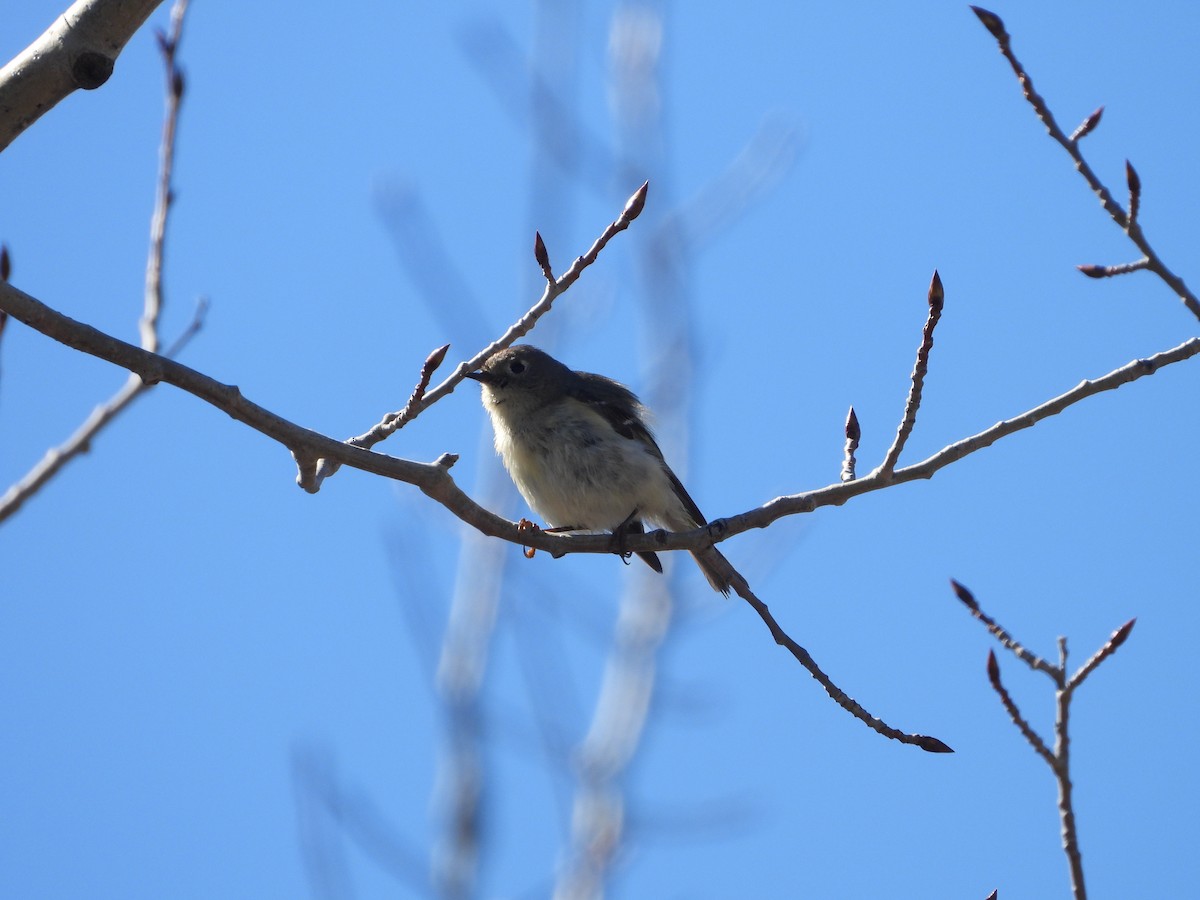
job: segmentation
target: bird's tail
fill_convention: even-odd
[[[691,552],[710,585],[725,596],[729,595],[735,579],[741,579],[740,575],[724,555],[713,546],[702,550]]]

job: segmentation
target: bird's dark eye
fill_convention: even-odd
[[[518,360],[514,360],[509,363],[509,369],[511,373],[518,375],[525,371],[526,367],[524,363]]]

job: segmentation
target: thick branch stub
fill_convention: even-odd
[[[0,151],[6,147],[27,128],[75,90],[93,90],[105,84],[112,75],[117,57],[130,39],[163,0],[76,0],[48,29],[0,70]]]
[[[115,58],[90,50],[81,53],[73,60],[70,71],[72,79],[77,87],[84,90],[93,90],[102,86],[110,78],[115,66]]]

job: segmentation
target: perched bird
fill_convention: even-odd
[[[620,535],[643,532],[646,522],[675,532],[702,527],[707,521],[665,460],[647,425],[645,408],[626,386],[597,374],[574,371],[539,349],[518,344],[495,354],[476,372],[467,375],[482,384],[482,400],[494,427],[496,448],[516,486],[532,509],[558,530],[612,531]],[[710,547],[691,552],[712,587],[727,595],[736,572],[720,551]],[[638,552],[638,556],[660,573],[663,567],[654,552]]]

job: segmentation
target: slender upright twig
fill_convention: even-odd
[[[176,128],[184,90],[183,78],[174,60],[181,36],[188,0],[176,0],[172,9],[170,32],[158,36],[166,73],[166,104],[154,209],[151,222],[151,234],[146,273],[144,309],[139,325],[142,349],[155,354],[159,349],[158,321],[163,299],[162,275],[167,223],[173,198],[172,182]],[[48,451],[37,464],[0,497],[0,523],[12,515],[76,456],[90,449],[91,443],[104,427],[140,396],[150,385],[137,374],[131,374],[121,388],[107,401],[96,407],[66,442]],[[201,327],[208,305],[201,300],[191,322],[165,355],[169,357],[179,352]]]
[[[915,425],[916,417],[921,401],[924,382],[927,373],[930,353],[933,345],[934,330],[940,318],[944,302],[944,291],[939,274],[934,270],[927,296],[928,312],[911,377],[911,383],[901,421],[898,427],[896,436],[879,469],[879,474],[886,478],[891,475]]]

